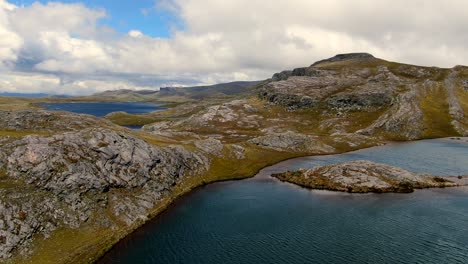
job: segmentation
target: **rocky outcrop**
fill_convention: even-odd
[[[316,66],[320,64],[336,62],[350,60],[359,60],[374,59],[376,58],[372,55],[368,53],[349,53],[345,54],[339,54],[331,58],[322,60],[319,61],[314,63],[312,66]]]
[[[290,111],[312,111],[318,115],[343,117],[342,121],[347,122],[346,117],[359,112],[363,114],[360,121],[352,120],[356,123],[365,124],[366,127],[355,126],[345,132],[352,133],[356,132],[366,135],[388,137],[394,139],[406,139],[411,140],[425,137],[461,135],[466,135],[468,131],[466,118],[464,96],[460,96],[459,86],[464,86],[468,72],[466,67],[458,66],[452,69],[444,69],[433,67],[423,67],[390,62],[375,58],[371,54],[361,53],[341,54],[329,59],[323,60],[306,67],[278,73],[258,89],[258,96],[272,105],[279,105]],[[362,117],[368,113],[376,113],[371,120]],[[323,122],[329,122],[330,118],[322,118]]]
[[[318,137],[310,135],[306,135],[289,131],[284,133],[271,133],[271,134],[255,138],[248,141],[250,143],[264,148],[273,149],[279,151],[304,152],[302,153],[331,153],[335,150],[333,147],[326,145],[318,140]]]
[[[393,98],[391,90],[380,89],[375,85],[367,85],[362,88],[357,90],[353,92],[344,92],[336,94],[332,96],[326,100],[327,106],[331,109],[342,111],[369,111],[373,109],[377,109],[391,105]]]
[[[322,189],[336,191],[356,193],[364,193],[373,192],[377,193],[396,192],[412,192],[416,189],[429,188],[452,187],[464,185],[468,184],[467,177],[438,177],[430,175],[413,173],[396,167],[367,161],[353,161],[345,163],[333,165],[320,166],[312,169],[281,173],[271,175],[278,179],[312,189]]]
[[[462,85],[464,90],[467,91],[468,91],[468,80],[462,80]]]
[[[0,259],[9,257],[14,250],[25,253],[30,251],[30,239],[38,233],[47,237],[51,232],[60,227],[78,228],[94,216],[99,215],[99,219],[94,219],[92,224],[112,227],[121,222],[130,225],[145,219],[148,211],[156,206],[158,202],[186,177],[193,177],[208,169],[210,165],[206,155],[193,153],[180,146],[156,147],[128,134],[100,128],[60,134],[50,137],[28,136],[0,147],[0,170],[5,171],[5,176],[0,179],[0,185],[14,186],[10,188],[0,188],[1,195],[0,208]]]
[[[358,54],[341,54],[329,59],[318,62],[309,67],[295,69],[291,71],[284,71],[280,73],[274,74],[270,82],[262,86],[259,92],[259,96],[274,104],[281,105],[293,110],[297,109],[312,108],[322,106],[327,106],[332,109],[351,110],[367,110],[387,106],[391,103],[393,97],[392,92],[399,81],[395,76],[390,74],[386,68],[373,73],[370,69],[365,67],[348,69],[345,73],[335,69],[321,68],[322,64],[341,61],[346,61],[350,60],[354,63],[364,60],[378,60],[369,54],[356,53]]]
[[[259,94],[260,98],[267,100],[272,103],[286,107],[293,110],[296,109],[312,108],[320,105],[320,102],[329,96],[338,92],[350,86],[357,86],[364,84],[361,80],[349,78],[341,78],[335,74],[325,71],[324,71],[319,73],[316,77],[296,76],[292,76],[285,80],[267,83],[260,89]]]
[[[111,122],[93,117],[88,115],[65,112],[61,112],[38,110],[25,110],[23,111],[0,111],[0,126],[2,129],[19,131],[23,130],[32,131],[43,131],[47,132],[68,131],[74,131],[92,127],[113,126]]]
[[[452,118],[452,125],[459,134],[464,136],[468,136],[468,128],[463,125],[465,117],[465,114],[459,100],[456,95],[456,88],[457,78],[458,72],[454,69],[445,80],[445,85],[447,92],[447,99],[449,107],[449,113]]]
[[[217,139],[211,138],[207,138],[209,139],[202,140],[198,140],[194,142],[195,146],[199,149],[206,153],[219,156],[220,154],[221,156],[224,147],[221,141]]]
[[[377,119],[372,125],[365,129],[357,131],[357,133],[365,135],[371,135],[380,132],[387,133],[402,138],[410,140],[421,138],[423,129],[422,118],[424,117],[417,98],[418,92],[415,88],[411,90],[401,94],[397,97],[392,107],[384,114]]]

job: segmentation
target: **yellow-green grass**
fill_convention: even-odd
[[[115,230],[93,227],[86,224],[78,229],[63,228],[56,230],[47,240],[39,236],[34,238],[35,248],[33,256],[29,258],[25,258],[18,256],[11,261],[11,263],[23,263],[27,264],[31,263],[91,263],[95,261],[111,248],[116,243],[130,233],[143,224],[143,221],[128,227],[120,226]],[[223,158],[213,158],[210,170],[200,175],[186,178],[172,190],[171,194],[165,197],[149,214],[150,218],[154,217],[167,208],[177,198],[187,193],[195,188],[212,182],[245,178],[253,176],[262,168],[286,159],[305,155],[304,153],[300,154],[294,153],[279,152],[271,150],[266,150],[255,147],[245,149],[246,160],[241,161],[243,166],[239,166],[239,161]]]
[[[98,228],[88,225],[84,225],[78,229],[62,228],[54,232],[50,238],[44,240],[41,236],[35,237],[35,248],[34,255],[30,258],[17,257],[11,261],[14,263],[91,263],[96,261],[116,243],[145,222],[141,221],[131,226],[120,225],[116,230],[102,228]],[[219,181],[242,179],[254,176],[259,170],[265,167],[290,158],[316,154],[319,153],[303,153],[281,152],[273,150],[269,150],[248,144],[244,144],[245,150],[245,159],[240,161],[232,159],[229,155],[229,151],[230,145],[226,145],[223,156],[213,158],[210,169],[206,172],[199,175],[186,178],[173,188],[171,193],[164,198],[158,205],[149,212],[149,219],[154,217],[166,209],[174,200],[196,188],[203,185]],[[342,146],[338,152],[343,152],[353,150],[354,148]],[[150,143],[160,144],[160,141],[150,141]],[[108,216],[113,215],[109,211]],[[241,167],[238,163],[242,163]],[[89,222],[93,222],[92,218]]]
[[[153,123],[160,121],[160,119],[152,115],[148,114],[130,114],[123,112],[116,112],[104,117],[107,119],[116,124],[123,126],[141,126]]]
[[[16,130],[1,130],[0,128],[0,137],[20,138],[29,135],[50,136],[52,134],[48,132],[37,131],[21,130],[18,131]]]
[[[447,92],[444,86],[438,86],[433,89],[420,98],[420,103],[421,109],[423,113],[423,122],[424,126],[423,133],[423,138],[434,138],[451,136],[455,136],[459,135],[452,125],[451,122],[452,119],[449,112],[449,105],[447,101]]]
[[[26,110],[35,109],[39,108],[34,104],[39,100],[37,99],[22,98],[14,97],[4,97],[0,96],[0,110],[5,111],[9,111]]]

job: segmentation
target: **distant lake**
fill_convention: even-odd
[[[468,143],[444,139],[392,144],[338,155],[309,157],[289,160],[264,169],[253,179],[215,183],[198,189],[179,200],[166,211],[117,244],[99,263],[200,263],[219,264],[250,263],[255,264],[286,263],[291,264],[320,263],[468,263],[468,187],[422,190],[407,194],[352,194],[304,189],[269,177],[270,173],[360,159],[365,159],[397,166],[416,172],[440,175],[453,175],[468,174]]]
[[[82,114],[86,114],[93,115],[97,117],[103,117],[108,114],[114,112],[122,111],[131,114],[142,114],[165,109],[160,105],[149,103],[123,102],[73,102],[71,103],[49,103],[41,104],[41,106],[48,110],[61,111],[67,111]]]

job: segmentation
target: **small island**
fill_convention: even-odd
[[[345,192],[356,193],[408,193],[412,192],[416,189],[454,187],[468,185],[468,176],[456,176],[442,177],[425,174],[418,174],[407,171],[400,168],[364,160],[338,164],[321,166],[305,170],[289,171],[284,173],[272,174],[272,176],[282,181],[292,183],[306,188]]]

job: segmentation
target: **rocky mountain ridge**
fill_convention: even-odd
[[[315,63],[310,66],[274,74],[272,78],[240,90],[232,96],[204,97],[214,87],[202,88],[189,96],[202,96],[203,100],[191,98],[165,110],[145,115],[125,115],[126,119],[145,119],[146,124],[141,131],[126,129],[111,122],[112,118],[102,119],[86,115],[38,110],[0,111],[0,197],[0,260],[22,255],[34,257],[38,254],[49,262],[66,261],[88,263],[87,258],[73,258],[74,255],[95,257],[176,197],[197,186],[214,181],[253,176],[262,167],[289,158],[307,155],[339,153],[381,144],[389,140],[405,140],[466,135],[468,124],[468,68],[461,66],[445,69],[414,66],[385,61],[368,54],[344,54]],[[388,171],[395,174],[408,175],[404,171],[365,165],[363,170],[372,173]],[[68,244],[56,234],[63,234],[84,237],[75,245]],[[71,253],[65,255],[56,249],[56,244]],[[231,93],[236,86],[228,86],[222,94]],[[37,247],[50,244],[49,249],[38,252]],[[14,263],[37,260],[37,258],[20,259]],[[354,164],[346,164],[347,168],[361,167]],[[369,180],[388,182],[377,177]],[[169,89],[167,93],[171,94],[179,92]],[[128,98],[124,91],[121,98]],[[8,110],[8,104],[1,107]],[[115,240],[107,241],[108,236]],[[28,108],[22,105],[18,109]]]

